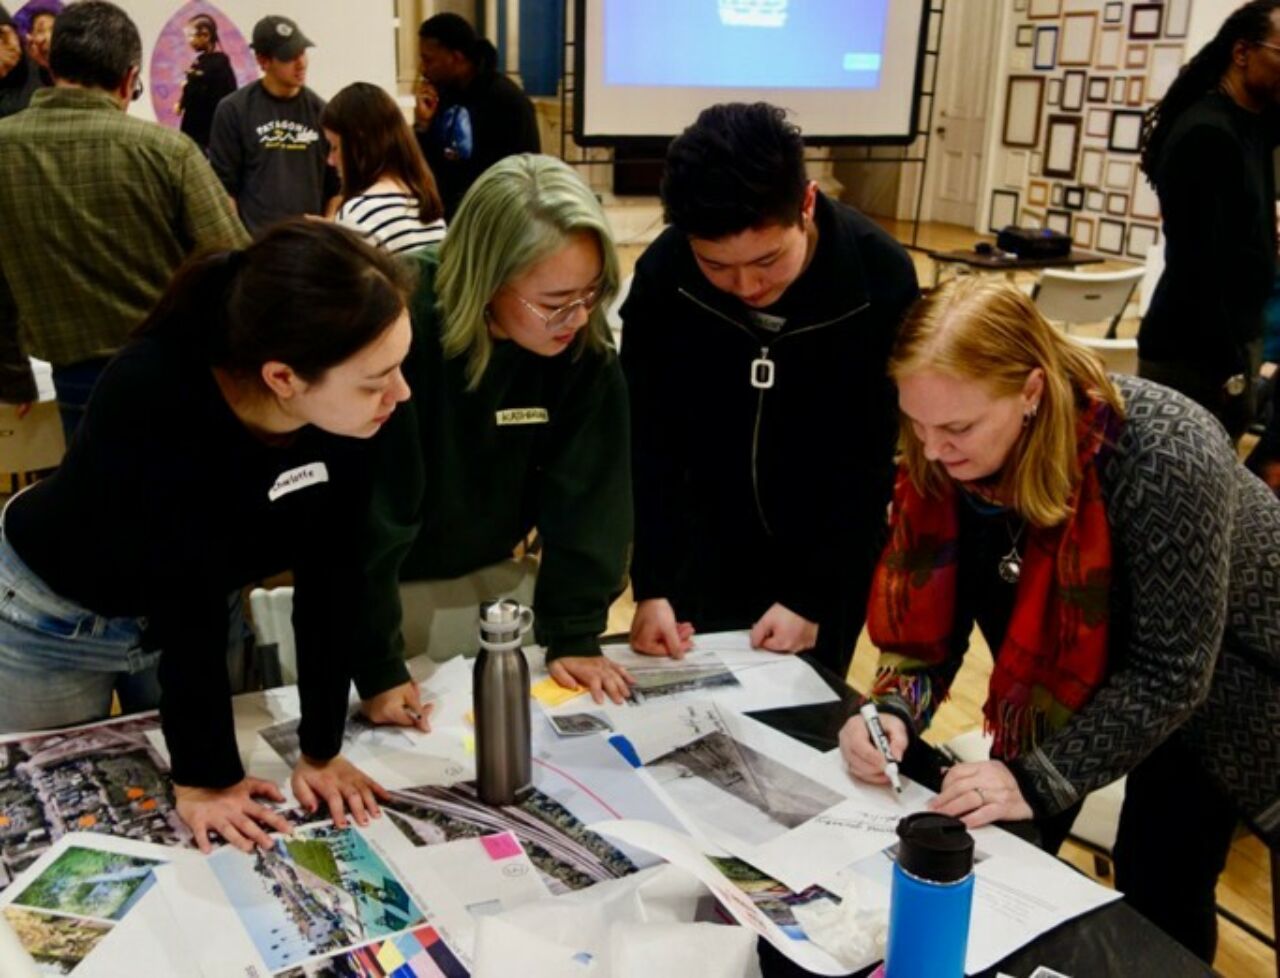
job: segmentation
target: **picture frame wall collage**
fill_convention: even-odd
[[[1013,0],[1009,64],[1003,87],[1001,146],[1006,159],[996,166],[987,225],[992,234],[1010,224],[1052,228],[1072,237],[1074,247],[1141,262],[1162,239],[1157,197],[1138,167],[1144,115],[1166,91],[1183,63],[1191,0]]]

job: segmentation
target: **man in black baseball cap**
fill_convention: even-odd
[[[335,205],[340,183],[336,173],[326,162],[329,151],[320,122],[325,102],[305,85],[309,48],[314,46],[292,19],[271,14],[256,22],[251,41],[263,78],[222,99],[215,112],[209,146],[210,163],[237,205],[240,217],[250,232],[255,234],[280,219],[300,214],[325,214]]]

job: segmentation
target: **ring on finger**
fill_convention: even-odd
[[[984,806],[987,802],[981,787],[975,786],[974,789],[978,795],[980,799],[980,803]]]

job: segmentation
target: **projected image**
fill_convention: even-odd
[[[762,87],[838,89],[875,89],[880,83],[889,0],[604,0],[605,83],[626,86]]]

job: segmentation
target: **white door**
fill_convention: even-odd
[[[994,78],[995,36],[999,23],[998,5],[990,0],[946,0],[942,40],[939,56],[932,135],[921,219],[974,227],[979,212],[978,195],[981,178],[990,88]]]

